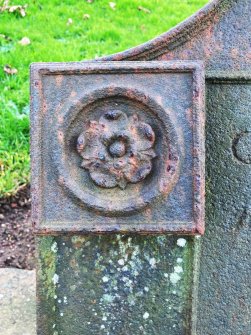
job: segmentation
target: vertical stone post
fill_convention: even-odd
[[[199,260],[200,236],[204,231],[204,73],[202,62],[183,61],[167,62],[157,61],[143,62],[97,62],[50,64],[32,64],[31,76],[32,194],[32,207],[33,222],[36,227],[38,260],[37,278],[38,334],[42,335],[126,334],[165,335],[195,334],[198,266]]]

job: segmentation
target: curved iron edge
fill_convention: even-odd
[[[234,0],[211,0],[209,3],[199,10],[194,14],[166,32],[154,38],[149,41],[121,52],[116,53],[111,55],[98,58],[96,61],[110,61],[133,60],[149,60],[153,59],[169,50],[175,49],[179,44],[184,44],[188,39],[191,35],[195,35],[199,32],[205,29],[209,24],[212,19],[215,15],[223,15],[226,10],[231,4]],[[171,44],[174,43],[174,46]]]

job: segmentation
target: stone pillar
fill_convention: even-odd
[[[194,334],[195,329],[200,236],[204,231],[204,70],[201,62],[89,62],[72,64],[34,64],[31,69],[32,105],[32,175],[33,221],[37,228],[38,269],[37,274],[38,324],[38,334],[160,334]]]

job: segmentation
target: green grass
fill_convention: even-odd
[[[17,13],[10,13],[6,12],[0,13],[0,33],[8,37],[0,37],[0,173],[0,197],[14,193],[20,185],[29,182],[29,64],[33,62],[48,61],[78,61],[97,57],[121,51],[144,42],[166,31],[189,16],[209,1],[205,0],[112,0],[117,4],[114,11],[110,6],[108,0],[94,0],[92,4],[84,0],[54,0],[28,1],[11,0],[10,5],[20,5],[28,4],[26,17],[22,17]],[[17,75],[7,75],[2,68],[7,64],[18,70]],[[30,45],[22,46],[18,43],[23,37],[28,37],[31,41]],[[138,10],[139,5],[151,11],[150,13]],[[86,20],[82,19],[84,14],[89,14],[90,18]],[[69,18],[74,22],[70,25],[66,25]]]

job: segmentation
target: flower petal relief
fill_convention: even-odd
[[[122,189],[125,189],[128,183],[136,183],[144,179],[150,172],[152,168],[152,160],[156,155],[153,149],[155,141],[155,135],[152,127],[148,124],[140,121],[136,114],[128,117],[125,113],[119,110],[112,110],[103,114],[98,121],[90,121],[87,130],[78,136],[77,145],[77,150],[83,159],[81,166],[85,169],[89,171],[91,179],[100,187],[111,188],[118,186]]]

